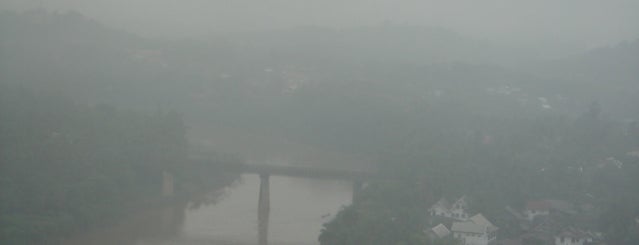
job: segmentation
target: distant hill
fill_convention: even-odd
[[[514,65],[499,65],[504,62],[523,59],[524,55],[505,48],[467,38],[449,31],[433,28],[387,25],[346,29],[304,28],[276,31],[245,33],[229,33],[206,40],[161,41],[141,38],[129,33],[111,29],[76,13],[54,13],[42,11],[20,13],[0,12],[0,82],[51,90],[74,98],[81,103],[102,103],[147,110],[176,109],[186,114],[187,122],[203,131],[215,126],[272,133],[277,132],[287,138],[334,149],[372,152],[385,147],[385,141],[401,141],[404,133],[396,133],[433,118],[429,113],[476,115],[487,118],[520,116],[525,117],[546,113],[560,113],[572,116],[582,114],[593,101],[600,101],[605,112],[622,120],[639,117],[639,111],[630,105],[638,104],[637,41],[623,44],[564,59],[540,62],[513,69]],[[469,118],[458,117],[449,119],[462,125]],[[444,127],[452,123],[440,120],[430,122]]]
[[[515,49],[503,50],[489,43],[469,38],[448,30],[439,28],[419,26],[408,26],[387,24],[378,26],[336,29],[317,27],[304,27],[275,31],[234,34],[229,35],[238,43],[246,44],[242,47],[252,50],[266,49],[269,54],[290,58],[322,60],[329,61],[344,61],[362,63],[380,63],[423,64],[457,62],[503,64],[519,59],[524,58],[524,52]]]
[[[134,73],[132,61],[129,57],[133,51],[147,45],[145,41],[133,35],[108,28],[77,13],[54,13],[41,10],[33,10],[21,14],[6,12],[0,13],[0,51],[3,55],[0,59],[0,81],[10,83],[19,83],[23,86],[32,86],[42,89],[52,90],[70,95],[84,95],[88,98],[100,98],[99,94],[106,93],[114,86],[128,73]]]
[[[538,86],[543,87],[550,92],[569,96],[574,100],[586,104],[593,101],[600,101],[606,110],[622,120],[634,118],[639,118],[639,109],[632,105],[639,104],[639,40],[621,43],[617,45],[595,49],[586,53],[567,58],[543,62],[522,69],[541,78]]]

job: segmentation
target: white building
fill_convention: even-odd
[[[457,220],[467,220],[469,215],[467,211],[468,209],[468,204],[466,200],[466,196],[462,196],[453,203],[451,204],[444,198],[441,199],[430,208],[429,207],[428,211],[431,216],[438,216],[456,219]]]
[[[554,237],[555,241],[554,245],[587,245],[593,243],[593,236],[586,232],[575,229],[569,228]]]
[[[450,216],[449,211],[450,204],[446,198],[441,198],[441,199],[429,208],[428,211],[431,216],[442,216],[446,217]]]
[[[468,215],[469,216],[467,212],[468,208],[468,204],[466,200],[466,196],[462,196],[454,203],[452,205],[449,210],[450,214],[452,218],[460,220],[464,220],[468,219]]]
[[[482,215],[478,214],[473,216],[466,221],[462,222],[454,222],[451,228],[452,234],[453,232],[453,237],[461,241],[465,245],[488,245],[496,240],[496,233],[498,228],[495,226]]]

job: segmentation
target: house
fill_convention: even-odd
[[[432,206],[428,210],[431,216],[441,216],[448,217],[450,216],[449,211],[450,204],[446,198],[442,198]]]
[[[530,201],[527,203],[523,213],[527,220],[532,221],[537,217],[550,215],[551,213],[569,215],[573,215],[577,214],[576,210],[573,204],[566,201],[560,200],[552,200],[548,199],[546,200]]]
[[[446,198],[442,198],[436,203],[427,210],[431,216],[438,216],[450,218],[458,220],[467,220],[469,216],[467,211],[468,209],[468,203],[466,199],[466,196],[462,196],[453,203],[451,205]]]
[[[463,245],[485,245],[493,243],[496,239],[496,233],[498,228],[489,221],[481,214],[476,215],[471,217],[466,221],[460,222],[454,222],[451,228],[452,234],[453,232],[453,237],[461,241]]]
[[[437,239],[441,239],[446,237],[450,235],[451,233],[451,231],[444,225],[440,223],[436,226],[426,231],[426,233],[430,238],[434,240]]]
[[[532,221],[538,216],[546,216],[550,214],[550,210],[551,206],[549,202],[545,200],[540,200],[542,201],[530,201],[527,203],[523,213],[527,220]]]
[[[468,214],[467,212],[468,208],[468,204],[466,200],[466,196],[465,195],[461,197],[458,200],[453,203],[449,210],[451,217],[455,219],[464,220],[468,219]]]
[[[568,228],[554,237],[555,245],[585,245],[592,244],[593,240],[593,236],[589,233],[576,229],[572,228]]]

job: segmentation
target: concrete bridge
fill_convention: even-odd
[[[255,174],[260,176],[260,187],[258,203],[258,245],[267,245],[268,241],[268,228],[270,209],[270,191],[269,176],[282,176],[303,178],[328,179],[352,181],[353,185],[352,196],[352,201],[357,202],[364,182],[370,179],[375,179],[380,178],[376,172],[357,170],[337,169],[321,168],[302,166],[266,165],[248,164],[225,164],[206,159],[191,159],[196,163],[214,166],[222,171],[239,173],[244,174]]]

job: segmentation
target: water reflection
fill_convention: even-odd
[[[243,175],[241,181],[231,186],[194,199],[190,201],[162,207],[151,208],[128,218],[118,225],[112,228],[68,240],[64,245],[97,244],[126,244],[136,245],[159,244],[187,245],[206,244],[226,245],[257,244],[257,206],[259,187],[259,177],[255,175]],[[351,202],[351,184],[346,182],[323,180],[313,180],[284,177],[271,177],[271,215],[269,227],[269,244],[294,245],[317,244],[317,237],[323,223],[328,221],[343,206]]]
[[[321,180],[313,180],[284,177],[271,177],[270,185],[271,203],[271,211],[269,227],[269,238],[270,244],[315,244],[322,224],[327,221],[344,205],[350,203],[351,197],[351,185],[345,182]],[[186,211],[186,222],[183,229],[183,237],[202,239],[206,238],[237,242],[243,244],[255,244],[257,239],[257,208],[259,188],[259,178],[255,175],[242,175],[242,182],[229,191],[220,202],[213,206],[205,206],[199,209]]]
[[[150,239],[158,241],[171,240],[179,236],[185,220],[185,214],[186,202],[178,202],[171,205],[165,205],[156,207],[152,207],[129,216],[115,225],[99,230],[94,231],[67,239],[62,241],[62,245],[84,245],[88,244],[103,245],[119,244],[126,245],[130,245],[141,244],[137,242],[146,239]]]

